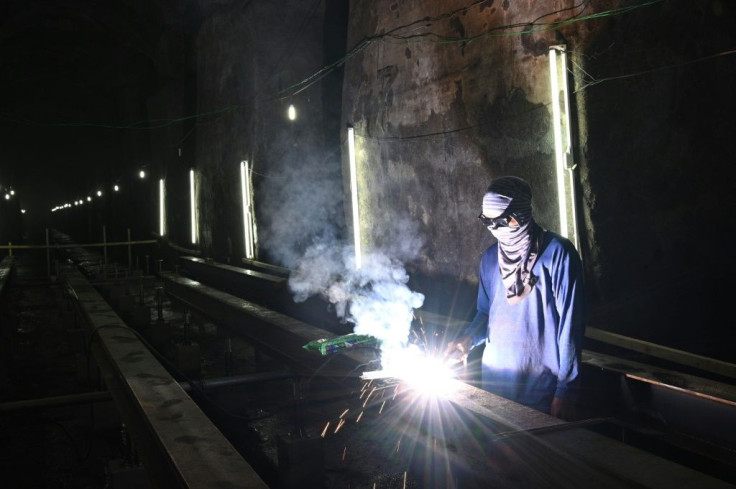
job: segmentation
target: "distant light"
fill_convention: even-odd
[[[26,210],[25,209],[21,209],[21,213],[24,214],[26,213]]]
[[[294,121],[296,118],[296,110],[293,104],[290,104],[288,108],[288,116],[289,120]]]
[[[11,189],[10,191],[10,195],[15,195],[15,191]]]
[[[139,178],[144,179],[146,176],[146,174],[144,170],[140,170],[139,174]]]
[[[10,199],[10,194],[6,193],[5,195],[5,199],[8,200]]]
[[[100,197],[102,196],[102,191],[100,190],[99,189],[96,193],[97,196]]]
[[[86,200],[89,202],[93,201],[91,200],[93,199],[89,196],[88,195]]]
[[[120,189],[118,185],[114,185],[114,187],[113,188],[115,192],[118,192],[119,190]]]
[[[77,206],[80,204],[80,201],[74,201],[74,205]]]

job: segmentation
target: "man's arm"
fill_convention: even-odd
[[[586,309],[582,262],[577,252],[571,243],[564,243],[563,247],[567,253],[560,253],[559,258],[555,264],[553,272],[554,276],[556,305],[560,319],[557,334],[559,361],[558,384],[550,410],[552,415],[568,420],[575,418],[575,388],[579,383],[579,377],[582,348],[586,317]]]

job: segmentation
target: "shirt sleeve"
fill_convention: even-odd
[[[552,269],[555,304],[559,317],[559,323],[557,331],[557,337],[559,360],[559,368],[558,379],[555,397],[563,398],[567,397],[579,374],[585,325],[586,309],[582,263],[576,250],[571,245],[567,247],[561,247],[555,257]]]
[[[488,281],[487,268],[484,255],[480,264],[477,300],[477,308],[475,316],[465,330],[465,336],[472,336],[472,348],[484,343],[488,334],[488,323],[490,307],[490,298],[489,291],[490,285]]]

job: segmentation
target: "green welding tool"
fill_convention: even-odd
[[[378,343],[375,337],[368,335],[351,333],[351,334],[330,338],[320,339],[311,341],[303,346],[304,349],[318,352],[322,355],[331,355],[349,349],[359,347],[376,347]]]

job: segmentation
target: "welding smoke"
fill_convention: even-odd
[[[290,276],[289,287],[298,303],[314,295],[319,295],[334,305],[337,316],[353,324],[355,333],[372,335],[381,342],[382,364],[390,363],[390,358],[406,347],[413,317],[413,310],[423,306],[424,294],[411,291],[407,285],[409,277],[400,261],[380,252],[369,253],[363,256],[361,269],[355,267],[354,252],[352,246],[340,246],[323,243],[312,246],[302,258],[298,266]]]
[[[259,221],[258,237],[260,242],[259,247],[267,253],[267,261],[291,269],[295,268],[306,250],[316,242],[337,242],[345,231],[342,190],[342,178],[339,161],[336,154],[321,155],[315,150],[307,150],[296,155],[285,154],[274,158],[270,173],[263,178],[257,193],[259,199],[256,204]]]
[[[256,204],[260,213],[259,238],[262,249],[267,250],[270,259],[292,270],[288,284],[296,302],[302,302],[313,296],[320,296],[332,304],[338,317],[354,326],[354,333],[373,335],[381,342],[382,361],[384,365],[393,354],[402,350],[408,342],[414,310],[422,306],[425,296],[409,289],[407,283],[409,278],[403,264],[417,257],[423,246],[416,220],[395,214],[381,213],[372,217],[371,228],[372,251],[362,255],[361,268],[356,268],[353,247],[344,243],[345,229],[341,168],[335,155],[305,158],[302,152],[298,157],[275,158],[271,173],[263,181],[258,193],[263,198]]]

